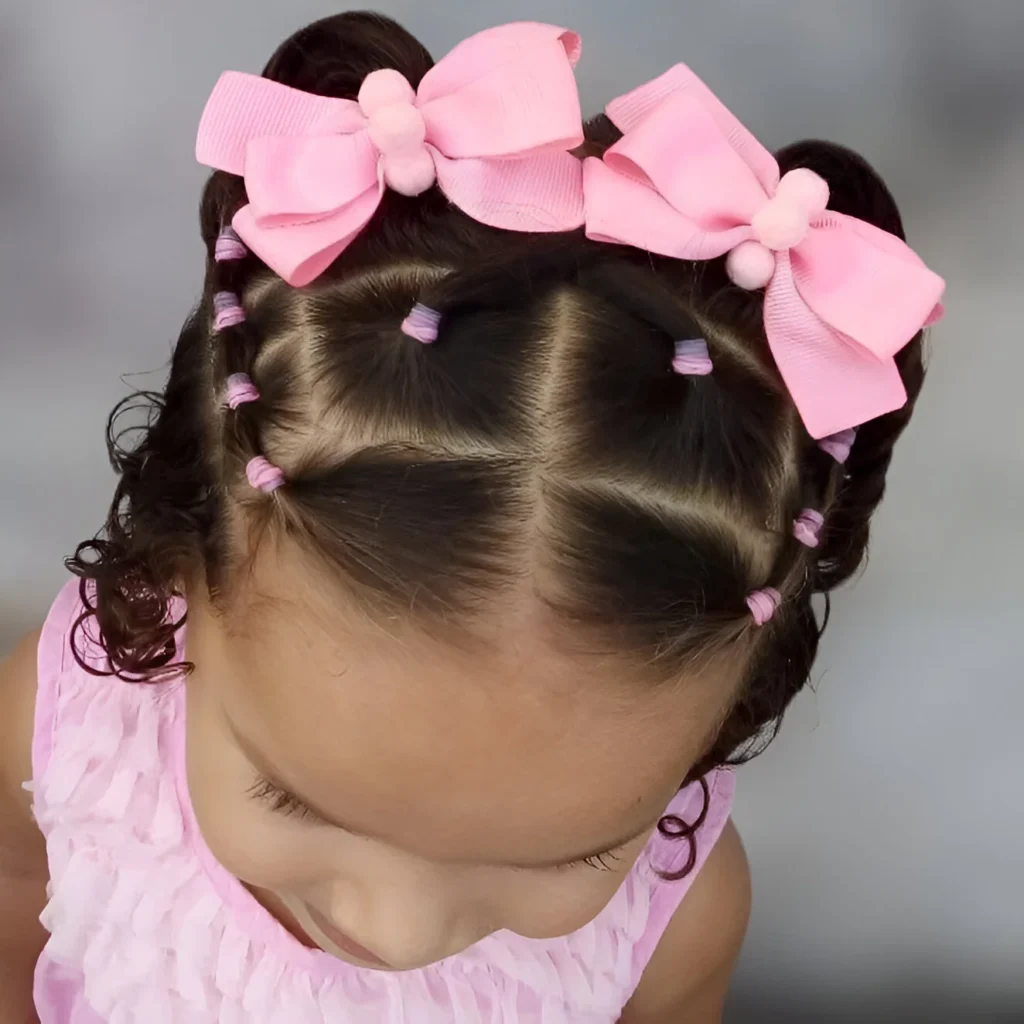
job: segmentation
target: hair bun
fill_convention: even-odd
[[[282,43],[268,62],[262,74],[266,77],[306,92],[339,98],[356,99],[363,82],[370,73],[384,69],[396,69],[415,88],[434,62],[429,52],[410,33],[390,18],[370,12],[348,12],[321,19],[298,31]]]
[[[804,140],[785,147],[775,154],[782,175],[799,168],[806,168],[815,172],[827,183],[829,191],[828,209],[864,220],[905,240],[902,220],[895,200],[879,174],[862,156],[847,147],[821,140]]]

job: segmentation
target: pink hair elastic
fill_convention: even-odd
[[[746,602],[756,626],[760,628],[770,621],[781,604],[782,600],[781,594],[776,588],[768,587],[753,592],[747,597]]]
[[[818,447],[831,456],[840,464],[844,464],[850,455],[857,433],[856,428],[850,428],[818,440]]]
[[[237,294],[227,291],[216,292],[213,298],[213,303],[215,314],[214,323],[216,330],[220,331],[242,322],[246,319],[245,313]]]
[[[817,510],[806,508],[801,511],[793,523],[793,535],[800,543],[810,548],[816,548],[820,543],[822,529],[824,525],[824,516]]]
[[[260,393],[248,375],[243,373],[231,374],[227,379],[226,392],[226,403],[230,409],[235,410],[241,405],[259,400]]]
[[[214,257],[216,262],[221,262],[242,259],[248,255],[248,250],[232,227],[228,226],[223,229],[216,240]]]
[[[271,493],[275,491],[285,483],[285,478],[281,469],[274,465],[262,456],[256,456],[249,461],[246,467],[246,475],[249,482],[252,487],[266,493]]]
[[[672,365],[674,370],[677,374],[689,376],[702,376],[711,374],[714,369],[705,339],[691,339],[675,342],[675,354]]]
[[[430,344],[436,341],[441,317],[440,313],[420,303],[416,303],[403,321],[401,327],[402,332],[424,344]]]

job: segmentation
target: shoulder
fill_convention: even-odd
[[[716,1024],[720,1021],[725,996],[747,927],[751,903],[751,891],[749,865],[738,832],[730,820],[667,926],[621,1018],[621,1024],[667,1024],[680,1018],[681,1012],[694,1024]]]
[[[29,799],[21,784],[32,777],[31,753],[37,686],[37,653],[41,630],[36,630],[23,638],[11,655],[0,663],[0,783],[6,793],[14,795],[28,807]]]
[[[6,659],[0,659],[0,799],[4,816],[21,812],[31,821],[32,795],[22,786],[27,780],[36,781],[49,756],[57,714],[61,681],[69,657],[67,647],[72,626],[81,610],[78,581],[69,579],[60,590],[41,628],[26,635]],[[4,828],[10,828],[5,819]]]
[[[31,795],[23,789],[22,783],[33,778],[32,753],[37,685],[37,651],[41,631],[35,631],[24,638],[11,655],[0,663],[0,833],[4,841],[0,851],[5,860],[13,858],[20,861],[25,855],[33,856],[41,839],[31,817]]]

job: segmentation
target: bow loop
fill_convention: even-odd
[[[690,70],[679,64],[658,78],[608,105],[608,115],[625,134],[601,159],[587,159],[584,175],[586,232],[590,238],[630,245],[674,258],[705,260],[728,254],[727,271],[734,282],[747,289],[765,287],[765,329],[772,353],[807,429],[816,438],[853,427],[899,407],[907,399],[893,357],[927,323],[934,322],[944,284],[902,240],[860,220],[828,211],[829,185],[812,170],[798,167],[781,178],[776,160]]]
[[[769,195],[751,167],[731,144],[710,112],[701,106],[695,95],[685,92],[668,96],[607,151],[605,161],[611,168],[649,184],[673,209],[707,232],[719,237],[723,252],[734,243],[728,232],[739,227],[749,236],[749,226],[754,215],[768,201]],[[698,161],[691,158],[694,152],[702,154]]]
[[[252,140],[259,138],[291,138],[353,133],[365,126],[365,118],[355,102],[310,94],[261,77],[227,70],[218,79],[204,109],[197,134],[196,159],[201,164],[237,175],[244,175],[247,147]]]
[[[358,134],[255,138],[247,144],[245,160],[245,177],[248,197],[257,219],[265,228],[325,215],[355,200],[369,189],[375,189],[377,184],[377,156],[365,132]]]
[[[584,142],[580,102],[573,69],[581,49],[578,35],[553,26],[531,23],[518,23],[487,30],[460,43],[452,52],[425,75],[418,89],[418,103],[428,126],[428,140],[448,158],[521,159],[544,151],[569,151]]]
[[[244,177],[250,205],[237,212],[232,225],[250,248],[292,285],[305,285],[322,272],[372,218],[386,185],[409,196],[422,193],[437,181],[450,200],[468,215],[491,226],[520,231],[565,231],[583,224],[582,169],[568,150],[583,142],[583,128],[573,70],[579,55],[579,37],[555,26],[523,22],[493,29],[466,40],[426,74],[417,90],[395,69],[381,69],[366,76],[357,101],[314,96],[259,77],[227,71],[214,89],[200,123],[196,153],[200,162]]]

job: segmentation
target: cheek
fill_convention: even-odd
[[[279,823],[265,820],[265,813],[237,791],[220,792],[217,787],[205,786],[193,794],[196,819],[204,840],[215,858],[227,871],[245,883],[273,890],[297,890],[311,883],[315,876],[315,866],[309,843],[300,830],[285,821]]]

